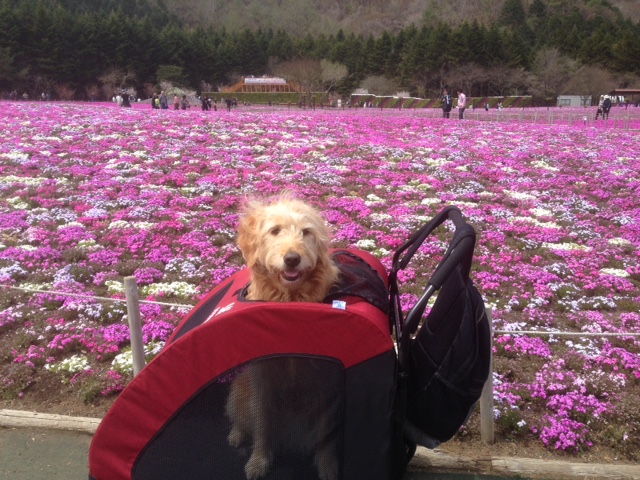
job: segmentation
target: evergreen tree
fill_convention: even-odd
[[[525,23],[526,17],[525,10],[521,0],[506,0],[501,11],[499,20],[501,25],[517,27]]]
[[[290,36],[285,31],[277,30],[269,42],[267,49],[267,52],[269,56],[281,61],[291,60],[295,54],[295,46]]]
[[[529,8],[529,15],[536,18],[540,19],[544,19],[547,14],[546,10],[546,6],[543,0],[533,0]]]
[[[314,37],[308,32],[307,35],[297,42],[296,49],[299,57],[304,58],[312,56],[315,54],[316,43]]]
[[[612,58],[610,66],[619,71],[625,71],[640,74],[640,26],[636,26],[632,28],[629,28],[619,40],[612,44],[611,49]]]
[[[393,52],[393,39],[389,32],[384,31],[379,38],[373,39],[373,43],[368,54],[368,58],[367,73],[375,75],[385,75],[388,71],[387,63]]]

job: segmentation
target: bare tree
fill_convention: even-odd
[[[123,78],[124,72],[122,69],[113,67],[106,71],[101,75],[98,78],[102,85],[102,90],[103,94],[107,99],[111,99],[115,94],[118,89],[117,87],[120,83],[122,76]]]
[[[495,95],[502,96],[510,94],[517,95],[528,87],[529,80],[523,68],[515,68],[504,66],[496,66],[486,70],[488,87],[491,93]]]
[[[76,91],[77,90],[73,89],[66,84],[56,84],[54,87],[57,97],[61,100],[69,101],[74,99]]]
[[[203,80],[203,81],[200,82],[200,91],[203,92],[213,92],[213,86]]]
[[[156,94],[157,89],[155,85],[151,83],[145,83],[143,86],[144,93],[147,98],[151,98],[152,97],[155,92]]]
[[[558,49],[552,48],[538,50],[532,68],[531,87],[532,93],[542,96],[546,99],[554,97],[559,93],[562,87],[576,69],[576,63],[567,57],[561,54]]]
[[[600,67],[592,65],[583,65],[574,73],[565,85],[561,93],[569,94],[580,95],[584,104],[590,104],[592,99],[598,99],[600,95],[608,93],[616,87],[615,81],[611,73]]]
[[[346,66],[342,64],[329,61],[324,59],[320,61],[321,75],[322,82],[324,83],[325,93],[327,93],[332,89],[343,79],[348,75],[348,70]]]
[[[367,90],[369,93],[380,96],[384,96],[393,95],[399,88],[396,82],[383,76],[367,76],[360,84],[360,88]]]
[[[304,59],[298,59],[282,63],[275,69],[278,75],[283,77],[297,84],[300,89],[300,101],[302,102],[305,97],[310,100],[314,92],[320,91],[323,83],[321,61],[313,59],[306,58]]]
[[[109,69],[97,78],[103,85],[103,92],[110,91],[105,95],[109,98],[115,92],[124,90],[133,86],[137,77],[134,71],[130,69],[126,70],[115,67]]]
[[[49,92],[56,87],[52,79],[44,76],[38,75],[30,79],[32,85],[31,89],[34,94],[39,96],[43,92]]]
[[[447,77],[450,88],[462,88],[467,95],[473,95],[475,90],[482,90],[483,85],[487,83],[490,77],[486,68],[474,63],[469,63],[455,67],[451,70]]]
[[[99,99],[101,93],[100,88],[97,84],[92,84],[88,86],[87,86],[85,90],[87,96],[91,101]]]

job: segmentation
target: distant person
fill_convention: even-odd
[[[182,111],[183,110],[187,110],[187,109],[190,105],[187,99],[186,93],[185,95],[183,95],[180,103]]]
[[[166,95],[164,91],[161,91],[160,98],[159,96],[160,108],[163,109],[168,109],[168,100]]]
[[[451,97],[446,89],[444,89],[443,94],[441,98],[441,104],[443,112],[443,118],[450,118],[450,114],[452,107],[452,101]]]
[[[458,98],[458,102],[457,106],[459,111],[459,119],[463,119],[464,117],[464,112],[466,108],[467,103],[467,99],[466,96],[461,89],[458,89],[457,92]]]
[[[611,109],[612,104],[611,99],[607,96],[606,96],[602,105],[602,111],[603,119],[608,119],[610,109]]]
[[[174,100],[173,98],[174,106],[174,110],[179,110],[180,108],[180,102],[179,98],[177,94],[174,94]]]

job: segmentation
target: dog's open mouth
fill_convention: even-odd
[[[294,282],[298,281],[301,277],[301,272],[295,269],[287,269],[282,272],[282,273],[281,277],[285,283],[290,282]]]

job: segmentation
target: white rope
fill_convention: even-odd
[[[108,301],[115,302],[126,303],[126,299],[120,299],[105,297],[84,295],[67,292],[62,292],[50,290],[42,290],[11,286],[6,285],[2,285],[2,287],[10,289],[36,293],[66,296],[86,299]],[[139,303],[152,304],[174,307],[190,308],[194,305],[186,304],[180,304],[161,302],[143,300],[139,300]]]
[[[602,332],[598,333],[594,332],[570,332],[548,331],[525,330],[519,331],[494,330],[494,334],[513,335],[526,335],[561,336],[597,337],[612,337],[616,336],[625,337],[639,337],[640,333],[607,332]]]
[[[595,337],[640,337],[640,333],[606,332],[570,332],[548,331],[524,330],[519,331],[501,330],[494,330],[493,334],[510,335],[525,335],[558,336]],[[0,286],[10,289],[28,292],[48,294],[66,296],[87,299],[126,303],[126,299],[118,299],[106,297],[93,296],[48,290],[33,289],[4,285]],[[160,302],[143,300],[139,300],[139,303],[160,305],[165,306],[184,308],[192,308],[194,305]]]

